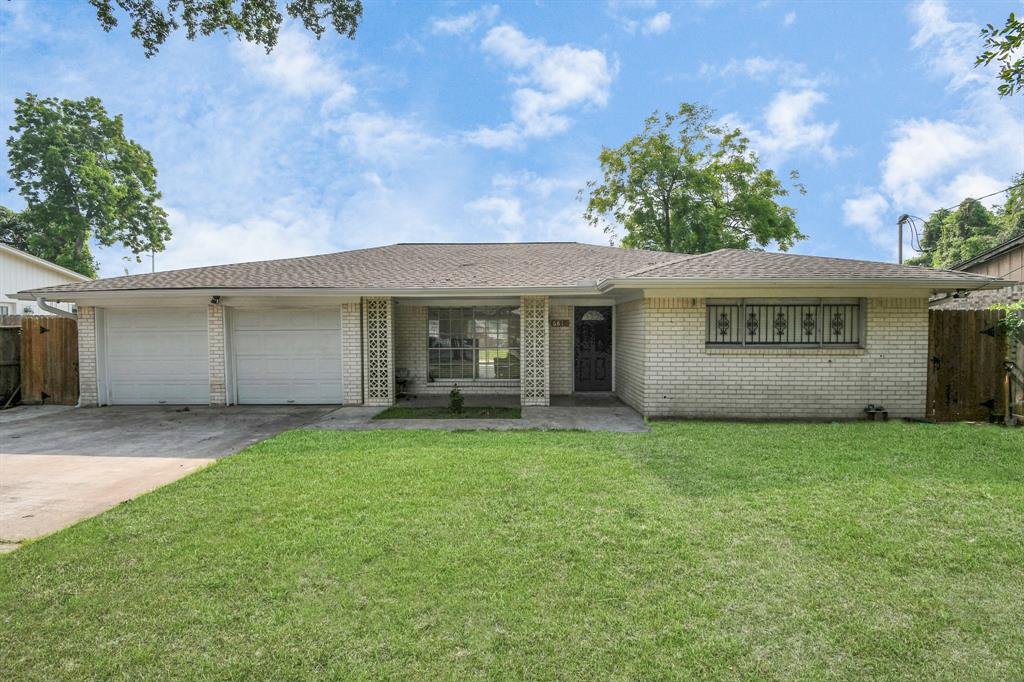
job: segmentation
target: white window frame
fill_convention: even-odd
[[[430,328],[431,310],[453,310],[458,309],[469,312],[471,317],[475,322],[477,318],[475,311],[490,308],[506,308],[512,311],[516,310],[517,306],[508,304],[500,305],[432,305],[427,307],[427,320],[428,326],[426,338],[426,371],[429,382],[446,384],[451,383],[471,383],[500,385],[518,384],[521,379],[521,363],[519,377],[479,377],[480,363],[479,358],[481,351],[503,350],[521,359],[522,331],[521,320],[518,337],[519,342],[516,346],[511,344],[511,338],[508,346],[504,348],[493,348],[477,346],[447,347],[438,347],[429,345],[432,336]],[[472,352],[473,360],[471,364],[473,368],[473,377],[434,377],[431,368],[431,351],[453,351]],[[485,317],[481,319],[491,319]]]

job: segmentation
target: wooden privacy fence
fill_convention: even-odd
[[[13,403],[16,394],[21,384],[20,376],[21,334],[20,318],[16,316],[0,316],[0,408]]]
[[[79,389],[77,335],[77,320],[53,316],[21,316],[20,368],[21,400],[22,404],[77,404]]]
[[[1006,373],[1006,335],[998,329],[998,322],[1004,316],[1001,311],[977,310],[940,310],[929,311],[929,367],[927,391],[927,418],[939,421],[987,421],[1001,418],[1005,408],[1004,385]]]

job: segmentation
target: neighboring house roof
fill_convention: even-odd
[[[983,252],[972,258],[953,265],[953,269],[958,270],[962,270],[979,265],[995,258],[1017,247],[1024,247],[1024,234],[1021,234],[995,246],[990,249]]]
[[[0,253],[5,253],[72,279],[78,282],[92,281],[89,277],[23,251],[0,241]]]
[[[725,249],[698,256],[565,242],[548,243],[466,244],[401,244],[316,256],[215,266],[110,278],[40,289],[22,294],[43,293],[50,295],[93,292],[264,289],[330,289],[350,292],[551,289],[598,290],[612,285],[706,281],[748,281],[761,283],[773,280],[808,282],[899,283],[951,288],[984,286],[999,280],[969,273],[864,261]]]

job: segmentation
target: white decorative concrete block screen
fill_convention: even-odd
[[[388,298],[368,298],[364,302],[365,358],[365,376],[366,405],[391,405],[394,401],[394,377],[392,343],[392,300]]]
[[[522,364],[521,375],[521,404],[529,406],[545,406],[549,404],[548,339],[549,326],[548,321],[549,306],[548,297],[521,297]]]

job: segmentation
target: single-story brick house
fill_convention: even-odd
[[[547,405],[552,395],[610,391],[644,415],[725,418],[853,418],[869,403],[884,405],[893,416],[923,417],[928,357],[928,298],[937,292],[992,286],[997,280],[980,275],[884,263],[727,249],[696,256],[570,243],[402,244],[324,255],[118,277],[21,292],[19,296],[78,304],[81,404],[184,403],[222,405],[260,403],[390,404],[396,400],[396,378],[405,379],[411,393],[447,393],[455,383],[465,392],[519,394],[523,405]]]

